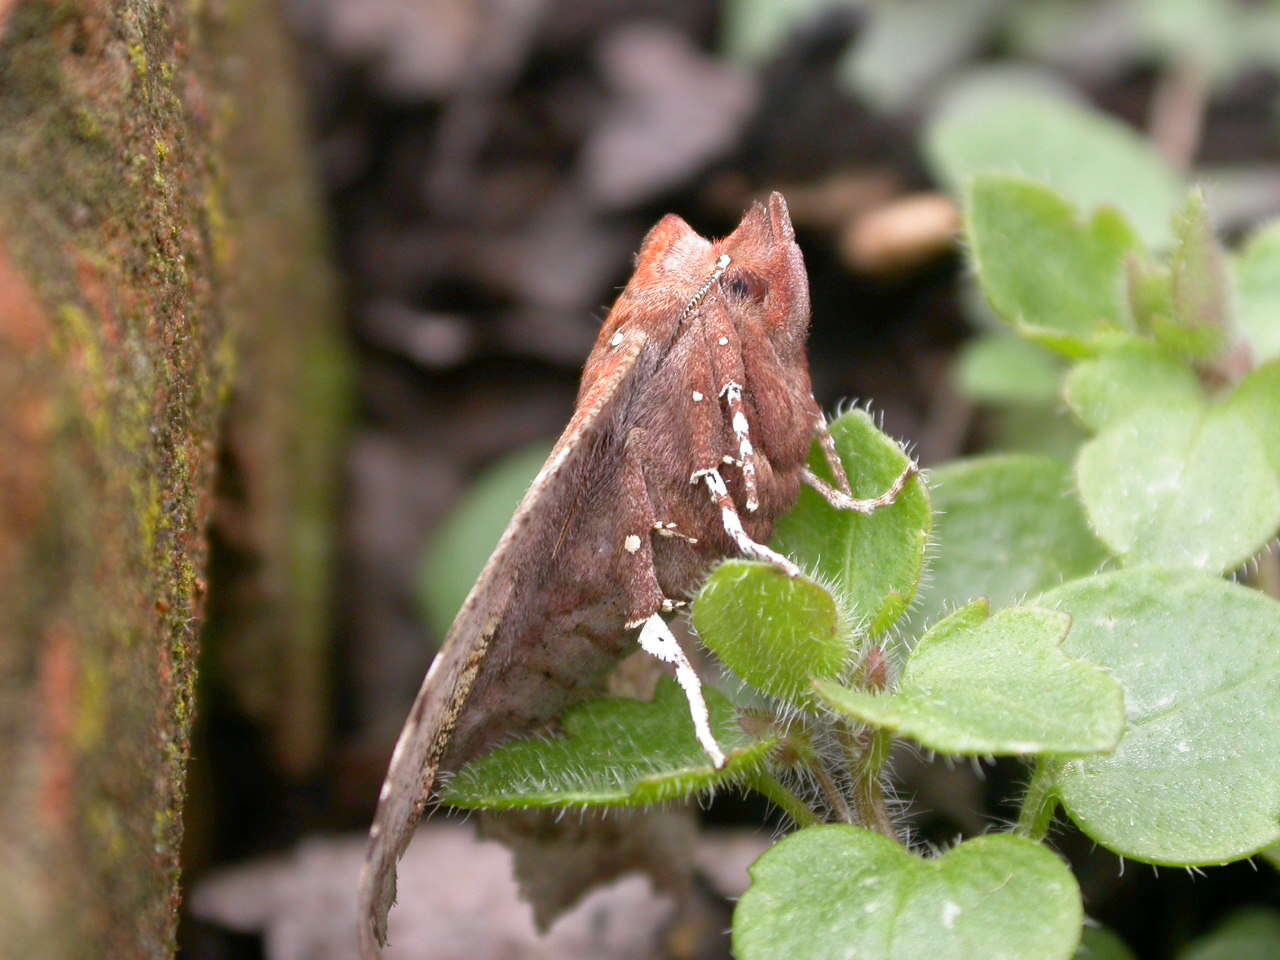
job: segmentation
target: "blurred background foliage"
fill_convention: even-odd
[[[826,408],[869,400],[891,434],[909,441],[925,466],[984,450],[1007,452],[1033,485],[1066,486],[1066,459],[1084,436],[1058,394],[1063,362],[1039,345],[1011,337],[978,295],[958,241],[957,188],[975,173],[998,168],[1046,183],[1082,210],[1117,205],[1153,251],[1167,251],[1190,182],[1203,183],[1213,223],[1232,248],[1280,210],[1280,3],[1219,0],[723,0],[285,0],[309,96],[315,150],[342,275],[359,402],[346,460],[329,723],[322,758],[302,773],[274,761],[269,733],[234,694],[234,676],[206,684],[188,817],[187,879],[195,894],[184,946],[190,957],[349,957],[346,897],[391,745],[441,635],[571,408],[580,364],[649,224],[675,210],[706,235],[728,231],[751,198],[774,188],[786,193],[809,267],[814,309],[811,355],[817,396]],[[1271,866],[1238,864],[1203,877],[1130,868],[1069,831],[1057,839],[1084,887],[1086,911],[1120,934],[1137,957],[1276,956],[1255,933],[1274,929],[1280,884]],[[904,754],[894,765],[904,794],[921,800],[916,836],[938,844],[1007,818],[1020,769],[1010,762],[963,770]],[[454,907],[486,916],[485,928],[458,932],[476,956],[600,956],[567,926],[535,955],[513,900]],[[757,852],[769,837],[732,832],[767,820],[766,810],[724,797],[710,808],[709,875]],[[953,464],[937,474],[938,534],[962,536],[973,500],[1002,496],[980,470]],[[1232,264],[1236,289],[1265,314],[1275,275],[1275,231],[1257,235]],[[1026,572],[1028,587],[1085,572],[1102,560],[1074,505],[1064,500],[1061,525],[1079,533],[1080,551]],[[505,863],[456,852],[446,836],[414,849],[456,865],[459,889],[504,884]],[[1213,953],[1212,932],[1221,924],[1259,952]],[[1009,501],[996,540],[1019,537],[1018,503]],[[1130,956],[1103,934],[1088,940],[1092,956]],[[214,567],[214,589],[238,575],[231,561]],[[933,576],[945,594],[954,572],[944,557]],[[942,611],[916,609],[912,622],[926,625]],[[228,869],[227,864],[274,853],[278,858]],[[636,913],[633,899],[598,907]]]

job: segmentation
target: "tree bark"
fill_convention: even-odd
[[[325,623],[322,602],[342,366],[335,333],[335,298],[302,141],[290,57],[273,3],[253,0],[0,0],[0,685],[0,957],[163,957],[173,953],[184,792],[216,463],[230,449],[244,483],[238,524],[258,558],[249,595],[258,614],[242,649],[256,671],[245,695],[273,730],[281,757],[298,770],[313,761],[323,720]]]

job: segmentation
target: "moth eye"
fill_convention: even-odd
[[[721,280],[722,289],[733,297],[758,303],[763,302],[768,290],[768,283],[755,272],[742,268],[727,272]]]

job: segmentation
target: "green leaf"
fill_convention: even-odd
[[[1082,909],[1079,889],[1068,867],[1044,846],[1014,836],[990,835],[967,841],[936,858],[918,858],[884,836],[851,826],[835,825],[801,830],[772,847],[750,869],[751,884],[734,912],[732,952],[740,960],[845,960],[854,956],[887,960],[972,960],[979,957],[1006,960],[1051,960],[1072,957],[1081,934]]]
[[[1180,407],[1144,407],[1108,427],[1080,450],[1076,465],[1077,485],[1092,527],[1105,544],[1128,566],[1148,564],[1223,572],[1233,570],[1263,547],[1280,525],[1280,484],[1255,433],[1236,411],[1220,406],[1197,410]]]
[[[808,487],[803,488],[795,508],[778,522],[772,543],[773,547],[796,561],[817,579],[835,590],[845,608],[874,634],[885,631],[902,615],[914,597],[920,581],[932,515],[928,494],[919,477],[912,477],[894,504],[868,515],[835,509]],[[856,498],[870,498],[883,493],[909,464],[900,446],[881,432],[864,410],[851,410],[829,425]],[[833,480],[820,449],[815,442],[809,464],[820,477]]]
[[[702,643],[715,653],[726,666],[757,689],[796,705],[811,706],[813,701],[811,682],[816,677],[837,677],[853,662],[855,635],[831,594],[818,584],[804,578],[793,579],[770,564],[735,560],[720,564],[696,597],[692,610],[692,620]]]
[[[942,753],[961,755],[1077,754],[1111,750],[1119,740],[1125,723],[1121,686],[1098,667],[1063,656],[1060,646],[1070,627],[1070,618],[1060,612],[1026,607],[1006,609],[990,617],[986,601],[976,601],[936,624],[913,649],[896,693],[875,694],[820,680],[814,685],[827,705],[869,724],[894,731]]]
[[[1012,454],[1018,453],[1047,457],[1065,464],[1073,461],[1080,446],[1088,437],[1073,416],[1060,403],[1052,406],[1030,407],[1009,406],[991,411],[988,417],[989,439],[986,445],[994,451]]]
[[[1136,960],[1135,955],[1121,938],[1109,929],[1098,927],[1085,927],[1080,943],[1075,955],[1075,960]]]
[[[1213,230],[1201,191],[1193,189],[1184,207],[1175,219],[1175,243],[1171,260],[1172,304],[1172,324],[1154,323],[1153,331],[1158,339],[1178,352],[1192,357],[1207,357],[1217,353],[1226,342],[1230,316],[1230,294],[1223,254]]]
[[[1224,401],[1224,407],[1227,412],[1236,416],[1250,427],[1257,437],[1273,470],[1280,476],[1280,362],[1273,362],[1252,371],[1241,381]]]
[[[1111,208],[1103,208],[1082,223],[1072,205],[1047,187],[1019,177],[989,174],[975,178],[966,196],[966,226],[970,252],[984,293],[996,312],[1020,334],[1068,355],[1079,356],[1092,352],[1107,335],[1129,328],[1122,273],[1126,255],[1138,244],[1123,218]]]
[[[1175,62],[1193,62],[1196,68],[1225,79],[1224,73],[1240,58],[1236,5],[1222,0],[1138,0],[1132,7],[1131,16],[1136,15],[1133,24],[1140,32],[1140,36],[1163,60]]]
[[[570,708],[562,718],[565,736],[523,740],[501,746],[464,767],[451,779],[441,798],[448,805],[473,809],[553,808],[595,806],[635,806],[669,801],[727,783],[739,781],[762,769],[775,739],[752,739],[738,725],[732,704],[714,689],[703,688],[716,739],[728,757],[726,767],[716,770],[695,737],[685,696],[672,678],[661,678],[651,702],[622,698],[599,699]]]
[[[854,6],[854,0],[730,0],[725,7],[723,18],[722,47],[729,57],[748,62],[758,62],[773,56],[799,26],[815,19],[826,9]]]
[[[1056,402],[1063,372],[1063,364],[1059,358],[1036,344],[1007,334],[996,334],[977,337],[963,347],[956,368],[956,380],[962,392],[971,399],[980,402],[996,404],[1043,405]]]
[[[1187,364],[1153,342],[1135,341],[1104,353],[1097,358],[1077,364],[1069,373],[1064,383],[1064,396],[1069,406],[1085,425],[1096,432],[1144,407],[1186,410],[1195,415],[1204,406],[1205,395],[1197,377]]]
[[[999,0],[912,0],[905,3],[884,3],[862,7],[867,22],[838,64],[837,75],[841,85],[883,112],[898,112],[905,108],[950,68],[967,58],[984,39],[1000,9]]]
[[[1089,211],[1108,205],[1122,211],[1149,245],[1162,248],[1169,243],[1171,219],[1182,200],[1183,186],[1146,138],[1123,123],[1086,106],[1026,84],[992,83],[979,80],[962,86],[946,98],[926,129],[925,154],[936,175],[955,193],[960,195],[975,176],[987,173],[1013,173],[1047,184],[1078,209]],[[1009,253],[1016,254],[1017,240]]]
[[[1249,344],[1255,363],[1260,364],[1280,357],[1280,219],[1269,223],[1252,234],[1234,262],[1235,303],[1237,328]]]
[[[1145,333],[1158,328],[1169,328],[1173,322],[1174,313],[1172,273],[1169,267],[1142,255],[1131,253],[1125,260],[1125,279],[1130,311],[1138,330]]]
[[[1259,854],[1275,868],[1280,871],[1280,843],[1267,848]]]
[[[1178,954],[1178,960],[1277,960],[1280,956],[1280,913],[1272,909],[1254,906],[1238,910],[1209,934],[1199,937]]]
[[[427,621],[442,638],[447,633],[459,609],[493,551],[526,490],[549,455],[551,444],[539,442],[508,455],[480,473],[461,501],[429,543],[421,569],[419,597]]]
[[[912,623],[926,624],[976,596],[986,596],[996,609],[1068,580],[1096,572],[1109,556],[1089,529],[1078,500],[1073,495],[1067,466],[1046,457],[1021,454],[983,457],[953,462],[931,471],[932,493],[937,511],[934,558],[919,610],[913,613]]]
[[[1070,816],[1092,839],[1120,855],[1147,862],[1182,865],[1223,863],[1246,857],[1280,840],[1280,603],[1256,591],[1206,575],[1154,570],[1133,570],[1107,574],[1067,584],[1042,596],[1037,602],[1069,612],[1075,620],[1063,652],[1103,666],[1124,685],[1128,724],[1114,753],[1063,762],[1055,771],[1057,793]]]

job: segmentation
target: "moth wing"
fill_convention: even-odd
[[[432,662],[396,744],[371,828],[358,894],[360,955],[367,960],[377,958],[387,939],[387,917],[396,895],[396,867],[433,792],[438,768],[494,634],[508,610],[516,579],[517,541],[536,528],[526,522],[546,503],[553,502],[563,482],[589,453],[591,445],[580,441],[606,426],[630,379],[648,339],[639,329],[614,349],[597,346],[596,355],[589,359],[584,384],[574,415],[523,499],[454,622],[439,653]]]

